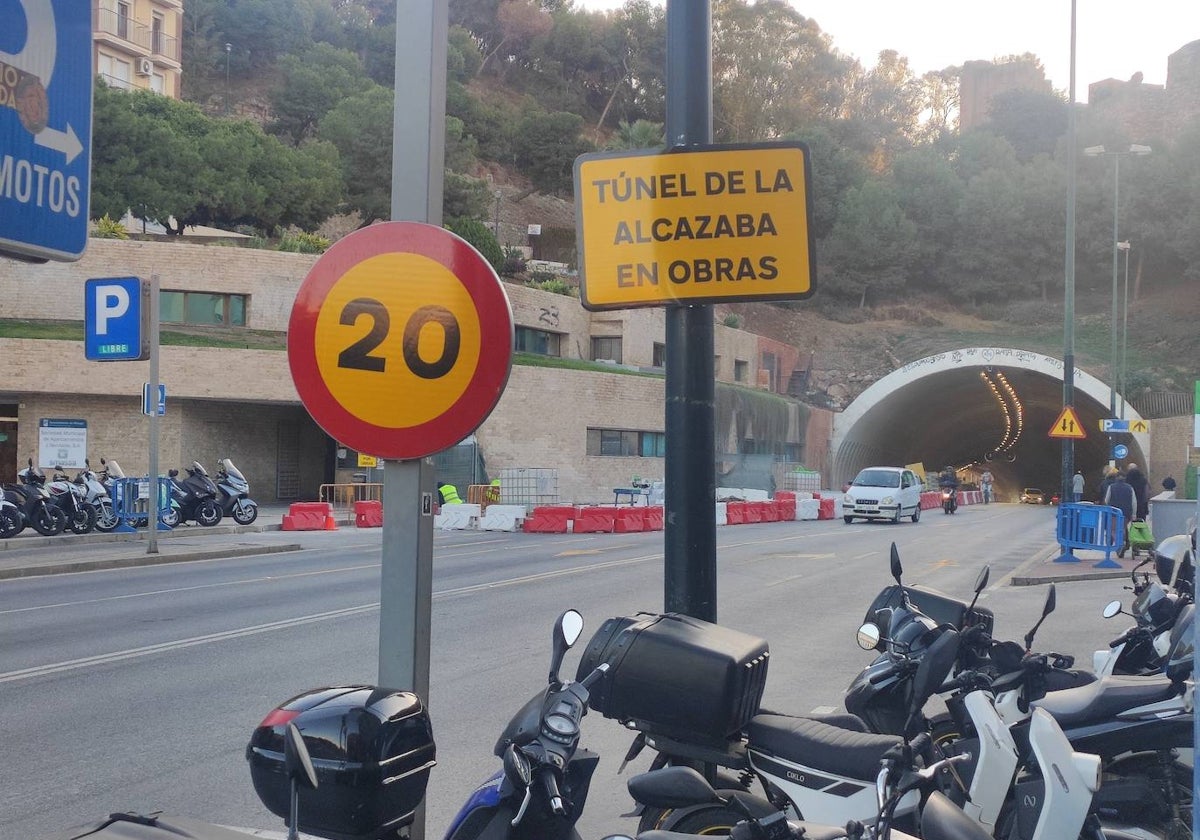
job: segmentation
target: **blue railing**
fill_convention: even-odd
[[[135,533],[137,527],[147,526],[152,517],[159,530],[170,530],[169,526],[163,523],[162,518],[171,511],[171,493],[172,483],[169,478],[159,477],[158,482],[158,503],[151,518],[150,481],[148,477],[115,479],[110,489],[115,515],[121,522],[113,531],[117,533]]]
[[[1115,507],[1078,503],[1059,504],[1057,522],[1057,541],[1064,552],[1055,562],[1079,562],[1072,552],[1076,549],[1104,551],[1105,559],[1095,564],[1099,568],[1120,568],[1120,564],[1110,557],[1125,544],[1125,524],[1123,512]]]

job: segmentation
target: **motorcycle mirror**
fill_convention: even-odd
[[[583,616],[573,608],[563,612],[555,623],[552,638],[552,656],[549,681],[552,685],[559,682],[558,672],[565,654],[578,639],[582,632],[583,626]]]
[[[285,769],[286,775],[300,787],[314,789],[318,788],[318,782],[311,758],[299,729],[293,722],[289,722],[285,729],[284,737]]]
[[[858,630],[856,638],[858,646],[865,650],[872,650],[876,648],[880,641],[882,636],[880,629],[876,624],[868,622],[863,624]]]
[[[943,683],[957,660],[959,636],[956,630],[946,630],[927,648],[914,675],[909,718],[905,731],[910,731],[910,726],[919,716],[924,705]]]
[[[980,594],[987,585],[990,577],[990,565],[985,565],[978,575],[974,589],[976,595]]]
[[[902,568],[898,551],[897,545],[893,542],[890,549],[890,565],[891,573],[897,584],[901,585]]]
[[[505,776],[513,786],[522,789],[528,788],[532,781],[532,770],[528,760],[522,753],[518,751],[515,745],[510,743],[503,754],[503,765]]]
[[[1102,612],[1103,617],[1107,619],[1114,617],[1122,612],[1122,604],[1120,600],[1112,600],[1104,608]]]
[[[171,468],[168,472],[168,476],[172,478],[178,477],[179,473],[178,469]]]
[[[1042,623],[1049,614],[1054,611],[1056,603],[1056,592],[1054,584],[1051,583],[1048,589],[1041,617],[1026,635],[1024,639],[1027,653],[1032,647],[1032,643],[1036,633]]]

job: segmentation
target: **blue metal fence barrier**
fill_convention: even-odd
[[[1073,548],[1104,551],[1105,559],[1094,564],[1096,568],[1122,568],[1111,556],[1125,543],[1125,523],[1122,511],[1113,507],[1081,503],[1059,504],[1057,520],[1057,540],[1063,551],[1055,562],[1080,562],[1072,553]]]
[[[171,509],[170,501],[172,484],[169,478],[160,477],[157,482],[158,486],[157,506],[153,508],[153,516],[151,516],[150,481],[149,477],[135,478],[115,479],[110,490],[115,514],[121,523],[113,530],[117,533],[135,533],[137,527],[147,526],[153,518],[158,530],[172,530],[161,520]]]

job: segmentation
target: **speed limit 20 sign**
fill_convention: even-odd
[[[388,459],[404,460],[424,457],[449,448],[468,436],[485,420],[500,399],[511,368],[514,329],[510,304],[495,270],[473,247],[446,229],[414,222],[387,222],[364,228],[338,241],[315,264],[300,287],[289,319],[288,361],[299,396],[315,421],[332,437],[353,449]]]

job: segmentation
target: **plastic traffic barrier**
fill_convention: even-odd
[[[640,532],[645,530],[645,524],[644,507],[621,507],[615,509],[613,532],[620,533]]]
[[[584,506],[578,508],[576,512],[573,527],[574,533],[611,533],[615,526],[615,507]]]
[[[566,533],[568,529],[568,524],[575,519],[575,508],[571,506],[541,506],[534,508],[530,515],[523,522],[523,530],[527,533]]]
[[[478,523],[479,530],[513,532],[521,529],[521,524],[526,515],[524,505],[514,505],[488,504],[484,509]]]
[[[381,527],[383,523],[383,515],[382,502],[378,500],[360,500],[354,502],[355,526],[360,528],[373,527]]]
[[[332,505],[327,502],[299,502],[290,504],[288,513],[283,516],[281,530],[288,531],[315,530],[337,530],[337,524],[332,512]]]
[[[743,501],[730,501],[726,503],[726,524],[731,525],[736,525],[745,524],[747,521],[746,517],[747,503]]]
[[[652,505],[643,510],[646,531],[656,531],[663,530],[664,526],[664,508],[660,505]]]

